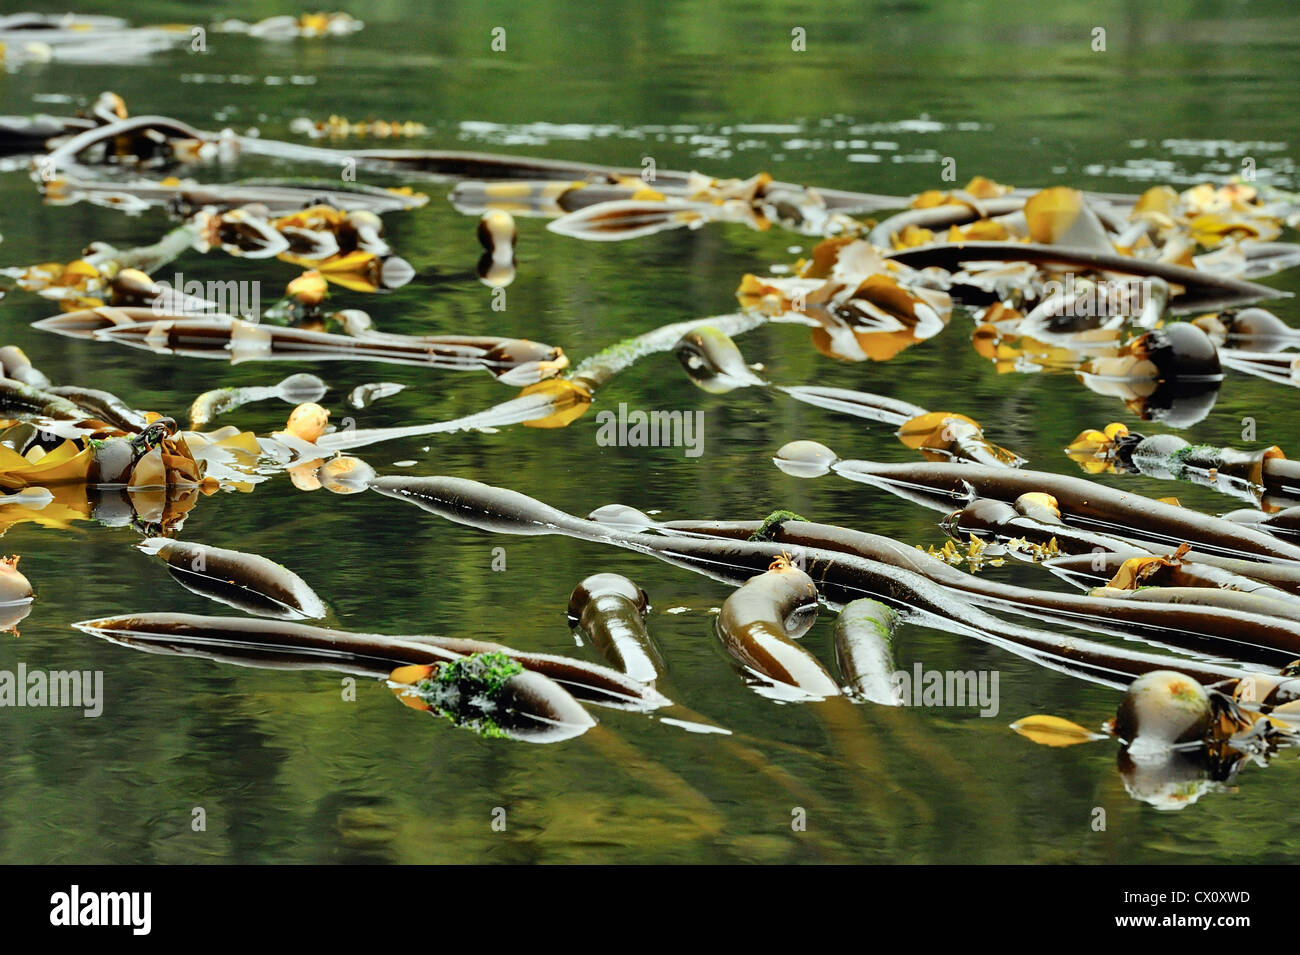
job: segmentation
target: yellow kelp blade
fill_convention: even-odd
[[[1074,745],[1104,738],[1104,734],[1094,733],[1079,725],[1063,718],[1047,715],[1033,715],[1012,723],[1011,728],[1018,733],[1041,745],[1060,747]]]
[[[1087,206],[1084,194],[1078,190],[1066,187],[1052,187],[1038,192],[1027,200],[1023,210],[1032,242],[1112,253],[1114,249],[1098,216]]]
[[[393,670],[388,678],[390,682],[403,685],[413,685],[430,677],[436,668],[425,664],[413,664],[399,667]]]
[[[58,446],[33,462],[6,447],[0,446],[0,488],[14,489],[38,485],[48,487],[85,482],[94,456],[93,448],[79,449],[74,442],[64,441]]]
[[[388,679],[390,689],[403,705],[422,711],[431,711],[431,706],[409,689],[422,681],[430,678],[436,668],[430,665],[413,664],[399,667],[393,670]]]
[[[372,252],[356,250],[345,254],[333,256],[327,259],[317,260],[284,253],[277,257],[281,260],[317,272],[328,281],[351,291],[370,293],[376,292],[382,286],[381,273],[382,264],[380,258]]]
[[[591,405],[593,397],[590,391],[581,385],[569,379],[548,379],[525,387],[520,393],[520,397],[531,395],[547,395],[551,400],[551,412],[545,416],[521,422],[526,427],[552,429],[565,427],[583,415]]]
[[[963,414],[939,411],[926,413],[908,420],[896,431],[896,437],[908,448],[920,451],[932,460],[966,459],[993,466],[1015,467],[1025,462],[1019,456],[988,441],[977,422]]]
[[[1166,555],[1155,555],[1131,558],[1124,561],[1108,583],[1107,587],[1125,590],[1136,590],[1143,586],[1164,568],[1177,567],[1191,549],[1189,544],[1183,542],[1173,553]]]

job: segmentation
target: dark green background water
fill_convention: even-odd
[[[971,709],[855,709],[859,724],[833,739],[813,706],[776,705],[747,689],[716,645],[710,609],[726,598],[725,587],[645,558],[557,538],[494,538],[373,495],[304,494],[280,478],[248,494],[206,498],[185,522],[184,538],[253,551],[294,567],[331,603],[341,627],[396,634],[422,631],[499,640],[530,650],[578,653],[562,612],[573,585],[593,571],[622,571],[648,589],[656,608],[648,622],[670,665],[663,691],[737,735],[692,735],[642,716],[600,710],[601,732],[548,748],[485,741],[404,709],[380,686],[362,685],[348,704],[333,674],[264,672],[135,653],[72,631],[70,621],[130,610],[217,612],[132,548],[133,531],[84,525],[62,532],[22,524],[4,536],[39,594],[19,639],[0,639],[0,667],[103,669],[108,703],[97,721],[68,710],[0,710],[0,859],[11,862],[695,861],[1048,862],[1285,861],[1294,853],[1295,758],[1243,773],[1238,792],[1208,794],[1180,813],[1160,813],[1125,794],[1108,741],[1061,751],[1037,747],[1006,728],[1017,717],[1047,711],[1093,726],[1113,713],[1117,696],[959,637],[913,627],[901,631],[900,665],[1000,671],[1001,713],[983,720]],[[0,112],[63,112],[113,88],[134,110],[286,138],[296,116],[420,120],[430,128],[425,146],[486,148],[635,166],[648,154],[659,164],[904,194],[939,186],[940,157],[955,157],[960,181],[980,172],[1019,186],[1059,182],[1120,192],[1234,173],[1247,155],[1275,182],[1292,187],[1300,28],[1289,2],[1072,3],[856,2],[821,6],[747,2],[428,4],[413,1],[359,5],[367,29],[349,38],[278,44],[210,33],[208,54],[167,53],[140,67],[30,65],[0,78]],[[753,393],[714,397],[696,390],[670,355],[644,361],[599,396],[604,407],[705,411],[705,455],[687,460],[678,449],[598,448],[594,413],[564,431],[518,430],[392,443],[362,453],[380,471],[463,476],[508,485],[578,513],[619,501],[678,517],[759,517],[776,506],[926,544],[943,542],[933,514],[844,481],[796,482],[773,469],[769,454],[791,438],[817,438],[848,458],[911,460],[886,429]],[[434,183],[428,208],[388,219],[389,237],[421,277],[388,297],[340,296],[340,304],[368,309],[383,330],[517,334],[562,345],[574,357],[666,322],[730,311],[740,275],[789,260],[798,236],[726,226],[615,245],[567,242],[522,219],[518,273],[504,313],[491,311],[487,289],[462,275],[479,256],[473,221],[455,215]],[[958,312],[946,333],[886,364],[839,365],[815,353],[799,327],[762,328],[739,343],[776,381],[859,388],[970,415],[1039,468],[1074,473],[1060,450],[1080,429],[1134,417],[1065,377],[999,376],[969,348],[970,317]],[[372,366],[229,365],[171,359],[54,337],[28,327],[49,305],[15,291],[0,304],[4,341],[18,343],[52,379],[111,389],[135,405],[181,416],[196,393],[218,385],[271,383],[293,370],[316,370],[333,386],[325,402],[363,427],[411,423],[478,410],[513,394],[486,376]],[[124,246],[152,241],[168,227],[161,212],[132,218],[87,206],[44,208],[23,171],[0,175],[0,261],[13,265],[72,258],[93,238]],[[1257,418],[1260,442],[1294,445],[1297,393],[1234,375],[1192,439],[1239,444],[1242,417]],[[292,267],[213,254],[176,263],[190,279],[288,281]],[[341,400],[357,383],[403,381],[409,390],[360,413]],[[268,402],[222,419],[263,433],[281,425],[287,406]],[[1222,511],[1227,499],[1132,479],[1125,486]],[[190,20],[185,4],[135,4],[135,22]],[[830,662],[830,614],[803,641]],[[296,7],[211,5],[249,19]],[[1046,587],[1048,575],[1021,566],[997,576]],[[493,26],[507,28],[507,52],[489,51]],[[807,29],[807,52],[790,52],[793,27]],[[207,809],[208,831],[190,831],[194,806]],[[249,164],[211,178],[285,170]],[[807,810],[807,832],[791,832],[792,807]],[[489,570],[496,545],[506,546],[507,571]],[[1107,28],[1107,52],[1090,49],[1095,26]],[[493,807],[507,809],[507,831],[490,829]],[[1107,831],[1091,830],[1093,807],[1107,810]],[[596,126],[566,133],[536,123]]]

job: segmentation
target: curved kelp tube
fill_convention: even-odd
[[[233,659],[261,661],[252,665],[291,668],[310,668],[303,659],[318,661],[322,668],[372,675],[377,670],[385,676],[397,665],[438,663],[478,653],[502,652],[528,669],[555,680],[583,702],[625,709],[653,709],[669,703],[663,695],[612,669],[560,656],[525,652],[489,642],[425,635],[386,636],[334,630],[292,622],[168,613],[133,614],[80,622],[72,625],[86,633],[144,648],[159,646],[166,652],[187,653],[187,647],[198,647],[207,657],[216,651]]]
[[[486,431],[516,424],[540,426],[539,422],[560,421],[567,423],[584,413],[592,402],[592,395],[583,385],[568,379],[552,379],[525,388],[519,396],[481,411],[457,418],[417,425],[361,429],[351,428],[322,435],[316,442],[319,447],[333,451],[357,448],[389,440],[474,430]]]
[[[844,603],[867,596],[899,609],[911,611],[1049,667],[1112,685],[1122,685],[1144,672],[1169,666],[1172,658],[1071,638],[1059,637],[999,619],[917,572],[848,553],[809,547],[800,550],[801,563],[826,600]],[[714,540],[691,536],[665,536],[624,531],[617,526],[580,519],[514,491],[454,477],[389,477],[377,478],[371,487],[379,493],[409,502],[443,518],[491,532],[524,535],[558,534],[629,549],[728,583],[741,584],[783,554],[782,545],[729,539]],[[1175,661],[1207,683],[1241,676],[1241,670],[1204,661]],[[895,542],[895,546],[916,555],[920,553]]]
[[[889,464],[840,460],[831,449],[803,440],[783,446],[773,460],[784,471],[798,477],[812,477],[832,471],[845,478],[885,490],[916,503],[946,513],[976,497],[1011,502],[1025,494],[1044,493],[1055,498],[1061,520],[1072,527],[1102,532],[1149,544],[1177,547],[1186,541],[1199,551],[1258,560],[1300,561],[1300,548],[1248,527],[1143,496],[1120,491],[1079,478],[1023,469],[1003,469],[964,463]],[[785,464],[791,463],[800,468],[816,466],[816,470],[797,470]]]
[[[1209,606],[1160,604],[1117,598],[1055,593],[1011,585],[960,571],[941,560],[889,538],[842,527],[788,519],[764,522],[669,522],[658,526],[667,532],[700,534],[736,540],[753,533],[802,555],[817,550],[883,563],[919,574],[966,600],[994,609],[1042,619],[1077,628],[1148,641],[1192,652],[1230,652],[1235,656],[1264,663],[1275,662],[1280,654],[1292,659],[1300,653],[1300,625],[1288,617],[1296,611],[1293,604],[1283,604],[1289,616],[1277,617],[1269,612],[1275,603],[1262,598],[1253,612]]]
[[[167,565],[169,573],[187,590],[251,614],[282,619],[318,619],[327,615],[329,609],[304,580],[281,565],[259,555],[164,538],[150,538],[135,544],[145,554],[158,557]]]
[[[168,655],[195,656],[215,662],[270,669],[327,670],[387,680],[410,705],[418,702],[407,695],[427,697],[415,708],[433,711],[483,735],[537,743],[557,742],[583,734],[595,722],[568,691],[542,674],[525,669],[506,654],[490,650],[461,655],[378,636],[343,633],[299,624],[165,613],[157,613],[82,621],[71,626],[87,633],[133,649]]]
[[[91,334],[95,340],[114,342],[158,354],[229,361],[235,364],[247,361],[312,360],[370,361],[454,370],[486,370],[505,384],[526,385],[550,378],[569,364],[561,348],[527,340],[482,336],[409,336],[387,335],[355,336],[299,328],[250,323],[230,316],[208,315],[197,317],[159,316],[148,309],[111,309],[112,315],[129,315],[132,320],[97,327]],[[39,322],[34,327],[48,327]]]
[[[92,417],[77,403],[52,391],[9,379],[0,379],[0,412],[6,415],[37,416],[60,420],[79,420]]]
[[[126,432],[141,432],[148,426],[149,421],[144,413],[128,406],[120,398],[107,391],[76,386],[59,386],[49,388],[50,394],[67,399],[93,417],[113,427]]]
[[[725,600],[716,623],[717,631],[726,649],[736,660],[765,679],[777,684],[779,691],[796,691],[799,697],[817,699],[839,695],[839,687],[815,657],[791,640],[805,634],[816,620],[818,592],[812,578],[779,556],[765,573],[751,578]]]
[[[1300,541],[1300,506],[1293,506],[1273,513],[1265,514],[1261,512],[1242,509],[1224,514],[1224,518],[1236,524],[1256,527],[1276,537]]]
[[[1200,587],[1144,586],[1135,591],[1110,586],[1093,589],[1092,596],[1138,602],[1216,608],[1244,615],[1247,627],[1252,616],[1267,616],[1300,623],[1300,607],[1293,602],[1276,599],[1256,593]]]
[[[294,405],[317,402],[328,392],[325,383],[317,376],[307,373],[299,373],[286,377],[274,386],[252,386],[219,388],[200,394],[191,405],[189,412],[190,430],[198,430],[209,425],[214,418],[249,403],[275,398]]]
[[[1152,545],[1142,546],[1118,537],[1076,530],[1062,523],[1053,507],[1022,514],[1021,498],[1013,505],[978,498],[939,524],[955,540],[973,537],[1015,556],[1031,558],[1084,590],[1110,582],[1123,570],[1128,581],[1113,585],[1132,589],[1140,578],[1143,586],[1177,586],[1214,588],[1251,593],[1291,603],[1300,602],[1300,563],[1251,561],[1194,551],[1184,545],[1171,555]]]
[[[613,666],[639,682],[651,684],[664,673],[663,659],[644,625],[648,602],[645,592],[628,578],[612,573],[599,573],[586,578],[573,590],[568,607],[568,620],[582,631]]]
[[[896,668],[893,649],[898,613],[877,600],[861,599],[848,603],[839,614],[834,627],[834,644],[837,663],[849,697],[887,706],[903,705],[899,687],[892,678]]]

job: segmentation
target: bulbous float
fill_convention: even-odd
[[[644,623],[649,604],[645,592],[628,578],[612,573],[598,573],[582,580],[571,595],[567,611],[570,622],[589,638],[610,664],[641,683],[653,684],[664,672],[663,660]]]
[[[579,735],[595,722],[569,694],[548,678],[524,668],[504,653],[496,651],[477,653],[437,664],[400,667],[389,676],[389,684],[404,704],[450,720],[456,726],[486,737],[538,743],[556,742]]]
[[[788,443],[780,448],[772,460],[781,471],[791,476],[802,478],[815,478],[831,473],[832,467],[839,459],[832,450],[814,441],[801,440]]]
[[[18,624],[30,614],[34,600],[34,592],[29,580],[17,568],[21,556],[16,555],[0,559],[0,630],[18,635]]]
[[[478,223],[477,235],[480,243],[485,250],[477,265],[477,274],[482,283],[491,288],[503,288],[512,283],[516,275],[515,246],[518,232],[514,219],[509,212],[499,209],[485,212]]]
[[[723,394],[741,388],[766,385],[765,381],[750,369],[733,340],[716,327],[704,326],[692,330],[682,337],[674,349],[676,356],[695,385],[712,394]]]
[[[1130,684],[1117,710],[1115,732],[1128,746],[1128,753],[1133,757],[1146,753],[1160,753],[1180,744],[1198,743],[1205,738],[1211,727],[1212,709],[1209,696],[1202,685],[1194,679],[1174,670],[1161,670],[1145,674]]]
[[[1192,323],[1178,322],[1146,333],[1123,347],[1117,355],[1088,359],[1078,372],[1078,378],[1095,393],[1121,398],[1135,414],[1146,420],[1162,421],[1172,427],[1188,427],[1204,419],[1215,404],[1224,376],[1218,353],[1208,336]]]
[[[752,578],[727,598],[715,625],[725,647],[736,660],[781,689],[794,690],[811,699],[839,695],[839,687],[814,656],[793,642],[793,638],[802,637],[814,623],[817,615],[818,592],[813,580],[783,557],[777,557],[768,571]]]

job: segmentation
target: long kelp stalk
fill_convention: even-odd
[[[1169,666],[1172,658],[1115,648],[1089,641],[1059,637],[1003,621],[916,572],[854,555],[806,547],[800,556],[804,568],[827,600],[842,603],[867,596],[928,618],[1057,669],[1118,686],[1143,672]],[[378,492],[416,505],[439,516],[491,532],[528,535],[559,534],[633,550],[735,585],[766,569],[783,551],[781,544],[635,533],[572,516],[514,491],[452,477],[380,477],[371,485]],[[1242,671],[1201,661],[1179,661],[1190,674],[1209,683],[1238,676]]]

